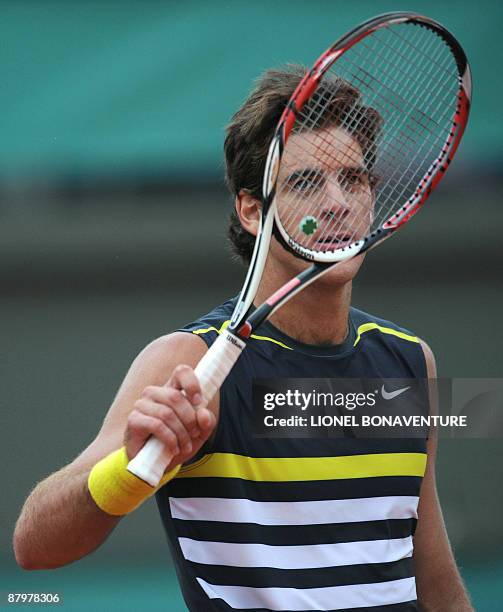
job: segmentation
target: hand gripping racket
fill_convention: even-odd
[[[298,85],[282,115],[270,145],[264,173],[261,222],[248,272],[228,328],[220,334],[195,369],[206,401],[211,400],[226,378],[254,330],[278,308],[336,264],[366,252],[390,236],[414,216],[443,177],[459,145],[468,117],[471,93],[471,76],[465,53],[453,35],[434,20],[412,13],[388,13],[367,21],[341,38],[320,57]],[[283,247],[313,264],[293,278],[254,310],[250,309],[262,276],[273,230]],[[172,457],[160,441],[152,437],[129,464],[128,470],[153,486],[157,485]]]

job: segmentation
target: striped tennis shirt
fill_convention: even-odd
[[[418,611],[412,555],[420,487],[426,464],[426,442],[422,439],[295,438],[257,438],[252,433],[252,380],[262,378],[426,378],[426,364],[418,338],[393,324],[352,308],[350,312],[350,333],[343,345],[318,347],[297,342],[266,322],[252,339],[222,387],[220,398],[220,416],[214,441],[204,455],[181,469],[177,477],[158,491],[157,501],[184,597],[190,611],[315,611],[405,612]],[[236,300],[229,300],[183,330],[198,335],[210,346],[229,321]]]

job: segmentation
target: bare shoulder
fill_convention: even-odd
[[[436,378],[437,374],[435,355],[430,347],[424,340],[420,339],[420,344],[422,348],[426,363],[427,371],[428,378],[431,379]]]
[[[97,461],[122,445],[124,433],[128,417],[145,388],[152,385],[159,386],[166,384],[172,372],[177,366],[182,364],[194,367],[207,351],[207,346],[201,338],[194,334],[183,332],[177,332],[157,338],[149,343],[135,358],[105,416],[98,435],[77,459],[76,461],[85,465],[94,465]]]
[[[164,384],[176,365],[183,364],[195,366],[207,350],[207,344],[197,335],[184,332],[177,332],[156,338],[142,350],[132,364],[128,376],[137,377],[145,377],[149,379],[148,384]]]

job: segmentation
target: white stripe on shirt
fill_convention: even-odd
[[[416,518],[419,496],[387,496],[352,499],[287,502],[271,502],[253,501],[248,499],[193,497],[182,498],[176,497],[169,497],[171,513],[175,519],[240,523],[254,523],[264,525],[307,525]]]
[[[230,543],[196,540],[180,536],[179,541],[184,557],[188,560],[197,563],[238,567],[266,567],[280,569],[307,569],[375,563],[386,563],[412,556],[413,548],[412,536],[396,539],[310,545],[278,545]]]

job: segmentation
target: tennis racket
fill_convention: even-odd
[[[284,110],[271,142],[264,172],[261,220],[249,269],[228,328],[221,333],[195,369],[206,401],[211,400],[228,375],[254,330],[282,305],[338,263],[362,254],[388,238],[412,218],[424,204],[447,170],[459,145],[468,118],[471,94],[471,74],[464,51],[451,33],[432,19],[412,13],[401,12],[382,15],[365,22],[342,37],[321,56],[301,81]],[[286,249],[312,264],[278,290],[256,309],[251,309],[262,275],[273,232]],[[128,470],[153,486],[157,485],[172,457],[162,443],[152,437],[129,464]]]

